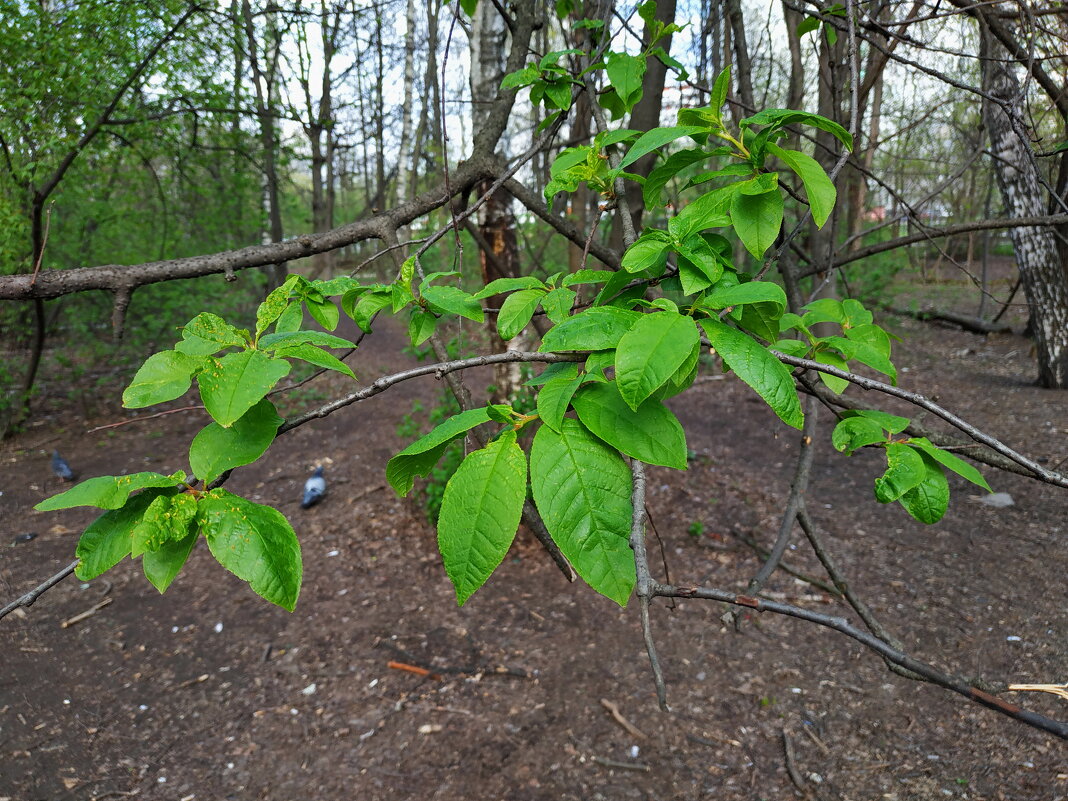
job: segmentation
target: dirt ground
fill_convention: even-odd
[[[876,656],[838,634],[792,619],[749,615],[738,632],[723,623],[724,606],[696,601],[656,605],[653,619],[673,712],[658,711],[634,605],[624,611],[579,583],[569,584],[524,534],[492,580],[460,610],[437,556],[434,535],[413,503],[396,498],[383,479],[385,462],[403,443],[394,430],[414,397],[430,403],[438,387],[427,377],[283,436],[265,462],[234,473],[232,490],[279,506],[292,519],[302,543],[306,579],[295,614],[272,607],[212,561],[202,543],[168,594],[160,597],[129,560],[88,585],[69,578],[32,607],[0,621],[0,801],[137,798],[147,801],[346,799],[801,799],[788,776],[783,734],[792,745],[791,762],[811,799],[1068,799],[1068,747],[948,692],[891,675]],[[878,454],[836,455],[825,424],[808,506],[854,586],[913,653],[946,670],[1016,682],[1068,682],[1068,557],[1064,493],[1033,481],[984,469],[995,490],[1011,493],[1016,505],[998,510],[977,502],[975,489],[951,475],[951,510],[930,528],[872,497]],[[673,403],[696,454],[687,472],[651,469],[649,505],[672,581],[741,589],[760,561],[735,535],[770,544],[787,490],[798,439],[742,384],[710,375]],[[147,469],[169,472],[183,467],[188,440],[206,421],[197,414],[179,414],[89,434],[93,426],[125,419],[116,397],[94,420],[61,411],[43,418],[0,451],[0,602],[9,601],[67,564],[91,509],[37,514],[31,506],[61,488],[50,473],[48,453],[57,446],[83,477]],[[922,389],[1013,446],[1052,466],[1068,457],[1068,394],[1036,389],[1029,341],[1014,335],[983,337],[889,316],[884,322],[905,339],[895,351],[903,386]],[[364,380],[405,367],[400,327],[382,324],[351,362]],[[771,597],[844,615],[846,607],[815,586],[779,573],[767,588]],[[301,484],[317,463],[324,462],[331,493],[323,504],[303,512],[298,505]],[[1068,718],[1068,703],[1052,696],[1015,694],[1011,699],[1057,719]],[[813,577],[821,572],[807,546],[797,543],[786,564]],[[103,602],[95,615],[65,628],[62,622]],[[430,678],[390,666],[392,662],[429,668]]]

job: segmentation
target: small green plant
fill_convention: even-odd
[[[704,533],[705,529],[703,522],[699,521],[692,521],[687,529],[687,534],[696,540],[700,538]]]

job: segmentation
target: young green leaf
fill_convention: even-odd
[[[882,427],[875,421],[861,417],[850,417],[842,420],[835,427],[832,434],[832,444],[835,449],[848,455],[857,449],[868,445],[887,442],[887,436]]]
[[[369,333],[371,329],[371,321],[381,310],[392,306],[392,292],[387,290],[376,290],[355,295],[346,294],[343,298],[343,309],[357,324],[365,333]]]
[[[194,525],[197,507],[197,499],[191,494],[180,493],[173,495],[162,495],[155,498],[146,509],[141,519],[131,530],[131,558],[135,558],[147,552],[158,550],[169,542],[184,540],[196,530]]]
[[[229,427],[267,394],[279,380],[290,372],[290,364],[284,360],[270,357],[258,350],[249,350],[226,355],[220,360],[212,359],[208,367],[200,374],[199,381],[201,397],[205,407],[214,420],[224,427]]]
[[[900,433],[906,429],[911,421],[907,418],[894,415],[877,410],[872,410],[862,409],[860,410],[846,410],[841,413],[843,417],[861,417],[869,419],[875,422],[891,434]]]
[[[554,430],[559,432],[566,412],[574,394],[588,376],[563,373],[545,382],[538,394],[536,402],[538,413],[544,423]]]
[[[651,209],[662,205],[661,196],[662,191],[672,179],[676,177],[681,171],[692,165],[709,158],[709,154],[701,148],[678,151],[668,156],[664,163],[653,169],[648,176],[642,189],[644,201],[647,208]]]
[[[76,550],[79,563],[75,571],[76,577],[83,581],[91,580],[113,567],[131,552],[131,534],[134,527],[141,519],[148,506],[160,495],[174,495],[178,491],[173,488],[151,488],[129,499],[125,506],[103,513],[91,523],[80,537]]]
[[[413,347],[417,347],[431,337],[435,330],[438,318],[432,313],[413,307],[409,321],[409,336],[412,343]]]
[[[768,302],[775,304],[779,309],[780,316],[787,304],[786,294],[781,287],[768,281],[751,281],[720,289],[717,289],[704,298],[702,305],[714,309],[721,309],[731,306]]]
[[[929,457],[948,469],[956,473],[970,482],[984,489],[988,492],[993,491],[981,473],[971,465],[950,452],[937,447],[926,438],[918,437],[908,441]]]
[[[339,359],[323,349],[310,344],[298,344],[281,348],[275,351],[275,355],[280,358],[296,358],[322,368],[342,373],[356,381],[356,376],[349,366]]]
[[[464,460],[445,488],[438,523],[438,542],[447,574],[454,587],[458,604],[462,606],[475,591],[480,588],[504,558],[516,534],[526,496],[527,472],[526,457],[516,442],[516,432],[509,430],[485,448],[471,453]]]
[[[320,301],[314,301],[310,298],[306,298],[305,302],[308,311],[312,317],[321,326],[331,332],[336,329],[339,321],[339,312],[337,307],[331,302],[326,300]]]
[[[922,454],[925,471],[923,479],[914,487],[901,495],[899,502],[914,519],[926,524],[936,524],[944,515],[948,507],[950,492],[945,474],[936,462],[925,454]]]
[[[167,541],[161,547],[154,551],[146,551],[142,558],[142,566],[145,576],[161,594],[165,592],[176,577],[187,560],[199,536],[199,532],[194,528],[184,539]]]
[[[481,305],[470,295],[457,287],[451,286],[428,285],[421,288],[421,297],[437,311],[444,313],[452,313],[479,322],[483,322],[483,311]]]
[[[699,341],[699,334],[692,318],[678,313],[662,312],[643,315],[619,341],[616,351],[615,367],[619,393],[631,409],[635,410],[670,378],[686,361]]]
[[[546,294],[541,298],[541,305],[549,319],[554,323],[561,323],[570,316],[577,296],[576,292],[562,285]]]
[[[643,233],[624,254],[620,264],[626,272],[636,273],[660,267],[665,263],[670,241],[666,234],[657,230],[651,230]]]
[[[450,418],[391,458],[387,464],[386,473],[387,479],[399,496],[405,496],[412,490],[415,475],[426,477],[438,461],[450,442],[478,425],[488,422],[491,418],[487,406],[465,411]]]
[[[624,606],[635,584],[635,568],[628,538],[631,522],[631,479],[629,470],[618,454],[592,435],[576,420],[564,419],[558,432],[542,425],[535,436],[530,453],[530,481],[534,501],[553,540],[581,577],[595,590]]]
[[[262,337],[257,345],[263,350],[273,350],[277,348],[286,348],[302,344],[310,344],[322,347],[335,348],[355,348],[356,344],[346,339],[328,333],[308,330],[270,334]]]
[[[184,349],[181,341],[175,348],[190,355],[207,355],[212,354],[224,348],[233,346],[240,347],[248,346],[247,331],[241,331],[215,314],[205,312],[200,314],[183,327],[182,332],[184,340],[194,339],[211,343],[215,348],[207,353],[200,351],[195,353],[187,348],[196,346],[187,345]]]
[[[799,151],[784,149],[769,141],[767,147],[768,151],[779,158],[800,177],[805,187],[813,219],[818,227],[822,228],[833,209],[836,199],[836,188],[821,165],[810,156]]]
[[[641,313],[607,306],[594,306],[567,319],[555,326],[546,333],[539,350],[543,352],[581,350],[602,350],[614,348],[621,338],[641,317]]]
[[[471,297],[478,300],[513,291],[523,289],[545,288],[545,284],[539,279],[533,276],[524,276],[515,278],[501,278],[492,281]]]
[[[207,486],[227,470],[249,464],[259,459],[273,441],[279,426],[283,421],[270,401],[263,399],[252,407],[227,429],[214,422],[200,431],[194,438],[190,446],[189,457],[193,473]]]
[[[673,127],[660,127],[651,129],[640,136],[620,162],[619,167],[624,168],[635,162],[644,156],[675,140],[694,133],[702,133],[703,129],[697,126],[677,126]]]
[[[729,66],[721,71],[715,80],[709,100],[709,106],[717,115],[717,120],[721,119],[719,115],[726,100],[730,87],[731,72]]]
[[[149,357],[137,372],[132,381],[123,393],[123,407],[128,408],[139,408],[176,399],[190,389],[193,374],[204,364],[203,358],[196,358],[174,350],[157,353]]]
[[[574,395],[572,402],[580,421],[594,434],[623,453],[647,463],[686,470],[686,441],[682,426],[672,412],[657,399],[648,399],[634,411],[622,398],[615,382],[589,384],[583,387]]]
[[[811,356],[812,360],[843,371],[848,371],[849,364],[839,356],[826,350],[821,349],[814,352]],[[848,387],[850,382],[843,378],[820,372],[819,377],[824,384],[836,394],[841,394]]]
[[[790,371],[764,347],[747,335],[715,319],[707,319],[699,321],[713,347],[739,378],[759,394],[785,424],[801,429],[803,421],[803,415]]]
[[[288,305],[275,322],[275,333],[290,333],[300,330],[303,324],[304,314],[302,302],[296,301]]]
[[[546,294],[545,289],[527,289],[514,292],[507,296],[498,314],[497,321],[498,332],[501,339],[506,342],[517,336],[530,321],[540,302]]]
[[[34,508],[39,511],[51,511],[81,506],[90,506],[108,510],[119,509],[125,505],[131,493],[141,489],[175,487],[184,482],[186,478],[185,473],[180,471],[171,476],[166,476],[152,472],[142,472],[121,476],[102,476],[88,479],[64,492],[41,501]]]
[[[646,68],[645,59],[624,53],[612,52],[606,57],[605,71],[611,85],[615,90],[626,111],[630,111],[642,96],[642,82]]]
[[[926,467],[923,459],[917,450],[907,445],[899,443],[891,443],[886,446],[888,468],[885,473],[875,481],[875,496],[880,503],[887,503],[897,500],[904,494],[921,483],[926,475]]]
[[[197,519],[212,554],[221,565],[240,578],[248,582],[253,590],[267,600],[292,612],[299,595],[302,579],[302,562],[299,542],[291,526],[282,514],[271,507],[257,504],[220,488],[203,495],[198,507]]]
[[[784,207],[781,192],[777,189],[760,194],[747,194],[741,191],[736,192],[731,200],[731,218],[735,231],[746,248],[757,260],[761,259],[777,238],[782,224]]]

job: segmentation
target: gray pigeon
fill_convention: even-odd
[[[75,474],[66,460],[59,454],[58,450],[54,450],[51,459],[51,468],[55,475],[62,480],[69,482],[75,480]]]
[[[326,495],[326,483],[323,477],[323,469],[320,465],[315,470],[312,476],[305,482],[301,506],[303,509],[307,509],[319,502]]]

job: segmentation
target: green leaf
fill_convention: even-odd
[[[413,307],[409,322],[409,336],[412,343],[413,347],[417,347],[431,337],[435,330],[438,318],[432,313]]]
[[[795,35],[800,38],[806,34],[818,29],[821,23],[819,17],[807,16],[796,26]]]
[[[123,393],[123,407],[128,408],[139,408],[180,398],[191,386],[193,373],[203,365],[204,361],[174,350],[157,353],[149,357],[137,372],[130,384]]]
[[[619,394],[634,411],[658,389],[687,361],[695,346],[699,344],[699,334],[692,318],[678,313],[661,312],[643,315],[637,322],[620,340],[617,346],[615,365]]]
[[[873,323],[873,314],[868,310],[858,301],[849,297],[841,302],[842,312],[844,316],[843,328],[847,329],[852,328],[862,328]],[[877,326],[873,326],[884,334],[886,333]],[[887,355],[889,355],[889,343],[886,348]]]
[[[141,489],[174,487],[184,482],[186,478],[185,473],[180,471],[171,476],[166,476],[152,472],[142,472],[121,476],[105,476],[95,477],[82,482],[66,491],[42,501],[33,508],[38,511],[51,511],[81,506],[90,506],[108,510],[117,510],[125,505],[131,493]]]
[[[583,284],[589,284],[604,283],[611,279],[616,273],[610,270],[582,269],[564,277],[562,285],[566,287]]]
[[[199,533],[195,527],[184,539],[166,541],[158,550],[145,552],[142,558],[142,566],[145,576],[161,594],[165,592],[181,570],[198,539]]]
[[[594,434],[623,453],[647,463],[686,470],[686,446],[685,435],[679,422],[672,412],[657,399],[649,399],[634,410],[622,398],[615,382],[585,385],[574,396],[572,402],[580,421]]]
[[[925,454],[922,454],[925,470],[924,477],[918,485],[902,494],[898,500],[912,517],[925,524],[936,524],[944,515],[948,507],[950,492],[948,482],[944,473],[935,461]]]
[[[197,530],[194,525],[197,508],[197,500],[192,494],[181,493],[174,495],[162,495],[155,498],[146,509],[141,519],[131,530],[131,557],[135,558],[145,553],[158,550],[169,542],[184,540]]]
[[[730,81],[731,75],[730,68],[728,67],[720,72],[715,81],[709,99],[709,107],[715,111],[717,115],[721,112],[722,108],[726,102],[726,98],[730,88]],[[722,119],[717,116],[717,121]]]
[[[564,375],[573,378],[578,374],[578,364],[574,362],[561,362],[549,364],[539,375],[533,377],[524,383],[524,386],[542,386],[552,379]]]
[[[545,382],[537,396],[537,411],[543,422],[555,431],[559,432],[566,412],[576,391],[587,378],[587,375],[578,375],[566,373],[561,374]]]
[[[309,298],[305,300],[308,311],[316,322],[328,331],[332,331],[336,329],[339,321],[339,310],[331,301],[314,301]]]
[[[852,136],[840,124],[814,113],[782,109],[767,109],[741,121],[740,125],[744,128],[756,125],[768,126],[760,135],[765,135],[770,131],[774,131],[790,125],[799,124],[806,124],[832,134],[848,149],[852,150],[853,146]]]
[[[549,319],[554,323],[560,323],[567,319],[570,315],[577,296],[573,290],[563,286],[552,290],[541,298],[541,305]]]
[[[290,524],[280,512],[270,507],[254,503],[220,488],[211,491],[201,499],[198,508],[198,519],[212,554],[223,567],[249,583],[253,590],[267,600],[292,612],[299,595],[302,579],[302,562],[299,542]]]
[[[311,282],[311,286],[325,297],[331,297],[343,295],[348,292],[354,289],[360,289],[361,285],[357,280],[349,276],[342,275],[328,280],[316,280]]]
[[[626,111],[630,111],[640,99],[642,92],[642,82],[646,68],[646,63],[644,58],[635,57],[625,53],[612,52],[606,57],[605,72],[611,85],[615,90]]]
[[[577,314],[558,324],[547,332],[539,349],[543,352],[581,350],[602,350],[614,348],[621,338],[641,317],[641,313],[607,306],[595,306]]]
[[[226,355],[220,360],[212,359],[208,367],[200,374],[199,381],[201,397],[205,407],[214,420],[224,427],[229,427],[267,394],[279,380],[289,373],[290,365],[286,360],[270,357],[258,350],[250,350]]]
[[[665,263],[669,244],[669,239],[663,232],[654,230],[644,232],[624,254],[620,264],[624,270],[630,273],[636,273],[661,266]]]
[[[713,347],[741,380],[757,392],[785,424],[800,429],[803,422],[803,415],[790,371],[764,347],[747,335],[717,320],[707,319],[699,321]]]
[[[462,9],[469,17],[474,18],[478,3],[479,0],[458,0]]]
[[[735,231],[746,248],[757,260],[761,259],[777,238],[782,225],[784,204],[780,191],[776,189],[772,191],[754,195],[738,191],[731,200],[731,218]]]
[[[524,276],[516,278],[501,278],[492,281],[472,296],[475,300],[479,300],[496,295],[523,289],[545,288],[545,284],[537,278],[532,276]]]
[[[835,427],[832,434],[832,445],[836,450],[850,454],[856,449],[873,444],[887,442],[887,437],[882,427],[875,421],[861,417],[849,417],[839,422]]]
[[[785,339],[780,339],[773,344],[773,349],[794,357],[803,358],[807,355],[809,348],[808,344],[799,340]]]
[[[323,347],[336,348],[355,348],[356,344],[346,339],[328,333],[308,330],[270,334],[262,337],[259,342],[259,349],[264,350],[272,350],[278,348],[287,348],[302,344],[310,344]]]
[[[624,607],[635,585],[635,568],[629,542],[632,509],[630,471],[616,452],[594,437],[577,421],[564,418],[559,432],[543,425],[535,436],[530,453],[530,480],[534,501],[553,540],[578,573],[593,589]]]
[[[351,299],[348,293],[343,297],[343,308],[364,332],[369,333],[371,329],[371,321],[382,309],[392,306],[392,292],[385,290],[376,290],[355,296]],[[351,302],[355,298],[355,306]]]
[[[174,348],[190,355],[210,355],[226,347],[236,346],[243,347],[248,344],[243,332],[225,321],[217,315],[205,312],[198,315],[182,329],[183,340],[188,340],[192,339],[202,341],[195,344],[191,343],[183,347],[182,341]],[[200,347],[204,341],[212,344],[215,349],[205,353]],[[188,348],[197,348],[196,352]]]
[[[412,490],[415,475],[426,477],[446,449],[449,443],[469,430],[490,420],[489,410],[486,406],[465,411],[450,418],[436,427],[429,433],[413,443],[389,460],[386,470],[387,479],[399,496],[405,496]]]
[[[769,141],[767,147],[769,152],[781,160],[800,177],[804,185],[812,215],[817,227],[822,228],[834,207],[837,195],[835,186],[821,165],[813,158],[802,152],[784,149]]]
[[[712,227],[721,227],[730,224],[729,210],[741,184],[735,183],[703,194],[685,206],[676,217],[669,221],[673,234],[679,239],[685,239],[691,234]]]
[[[297,301],[289,304],[278,318],[275,324],[275,333],[286,333],[298,331],[303,324],[303,306],[301,302]]]
[[[299,344],[278,349],[275,353],[277,357],[288,358],[297,358],[319,367],[339,372],[355,380],[356,376],[348,365],[328,352],[310,344]]]
[[[889,443],[886,448],[888,466],[886,473],[875,481],[875,496],[880,503],[889,503],[898,499],[904,494],[924,480],[926,473],[925,463],[919,451],[907,445],[899,443]]]
[[[478,322],[483,322],[483,310],[480,304],[470,295],[457,287],[429,285],[421,288],[421,297],[439,312],[456,314]]]
[[[842,302],[832,298],[821,298],[802,307],[808,311],[802,318],[806,326],[811,326],[821,322],[836,322],[842,324],[846,320]]]
[[[113,567],[131,552],[131,532],[150,504],[159,496],[176,493],[174,488],[149,489],[131,498],[127,504],[121,508],[105,512],[93,521],[82,534],[76,549],[79,564],[75,571],[76,577],[83,581],[91,580]]]
[[[200,431],[194,438],[190,446],[189,456],[192,472],[207,486],[227,470],[252,463],[259,459],[273,441],[279,426],[283,421],[270,401],[263,399],[253,406],[228,428],[213,422]]]
[[[458,604],[462,606],[471,595],[482,586],[503,559],[511,545],[519,524],[526,496],[527,466],[525,455],[517,444],[515,431],[506,431],[501,437],[484,448],[468,455],[448,482],[444,491],[438,523],[438,543],[447,573],[454,587]]]
[[[759,302],[742,306],[740,317],[736,318],[738,326],[768,342],[775,342],[780,334],[778,321],[782,313],[782,308],[775,302]]]
[[[624,168],[635,162],[647,154],[667,144],[685,136],[704,131],[701,127],[695,126],[656,127],[642,134],[633,145],[621,161],[619,167]]]
[[[843,371],[848,371],[848,364],[839,356],[828,351],[822,349],[814,352],[811,356],[812,360]],[[850,382],[843,378],[820,372],[818,378],[833,392],[840,395],[848,387]]]
[[[651,209],[661,205],[661,193],[665,186],[683,170],[692,165],[709,158],[709,154],[701,148],[678,151],[668,156],[664,163],[658,166],[650,172],[643,187],[643,197],[646,207]]]
[[[950,452],[937,447],[926,438],[919,437],[908,440],[911,444],[923,451],[926,455],[948,469],[989,492],[993,491],[981,473],[971,465]]]
[[[782,288],[776,284],[766,281],[752,281],[718,289],[705,297],[702,305],[714,309],[722,309],[731,306],[768,302],[775,304],[778,308],[780,316],[787,304],[786,295]]]
[[[297,275],[289,275],[282,285],[273,289],[259,306],[257,310],[257,317],[256,336],[258,337],[268,328],[270,324],[276,321],[290,303],[290,298],[294,290],[304,279]]]
[[[502,341],[506,342],[517,336],[530,321],[541,300],[546,294],[545,289],[527,289],[514,292],[507,296],[498,314],[497,322],[498,332]]]
[[[900,433],[905,430],[911,421],[907,418],[894,415],[882,411],[862,409],[863,410],[846,410],[841,413],[843,417],[863,417],[871,420],[877,423],[885,430],[892,434]]]

